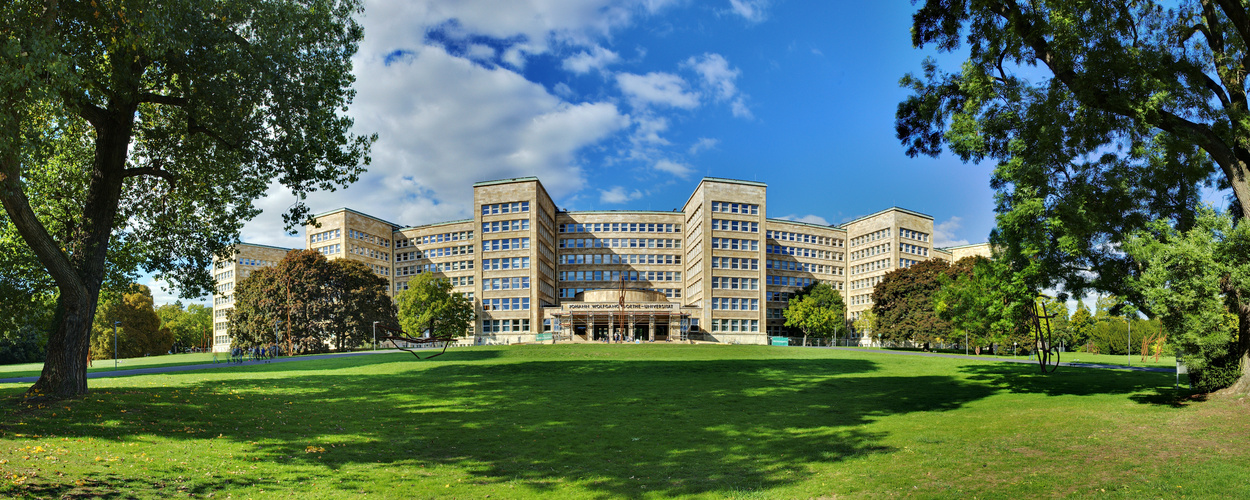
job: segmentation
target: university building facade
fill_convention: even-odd
[[[564,211],[557,208],[538,179],[531,177],[474,183],[474,218],[417,226],[403,226],[346,208],[314,215],[320,227],[307,226],[304,246],[332,258],[360,260],[389,282],[392,293],[402,292],[415,275],[431,272],[450,281],[454,290],[474,299],[476,319],[469,341],[477,343],[512,343],[551,339],[558,341],[589,341],[621,337],[648,340],[704,340],[732,343],[765,344],[769,335],[781,334],[787,300],[799,289],[814,282],[826,282],[843,295],[851,321],[870,308],[872,289],[886,272],[933,258],[953,260],[969,255],[988,255],[988,244],[941,249],[932,246],[933,217],[896,206],[840,225],[830,226],[767,218],[767,185],[757,182],[705,177],[680,209],[670,211]],[[214,298],[215,350],[229,350],[228,311],[233,305],[232,284],[255,268],[275,264],[288,249],[246,244],[239,244],[233,259],[214,263],[218,291]]]

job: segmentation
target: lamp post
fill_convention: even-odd
[[[372,325],[373,329],[373,350],[377,351],[377,341],[376,328],[379,321],[373,321]]]
[[[115,341],[115,370],[118,366],[118,340],[117,327],[120,323],[120,321],[113,321],[113,330]]]

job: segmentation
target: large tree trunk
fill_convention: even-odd
[[[47,356],[41,376],[27,392],[26,397],[60,399],[81,396],[87,392],[86,374],[91,328],[107,264],[109,242],[117,213],[126,172],[125,168],[136,106],[120,105],[109,109],[83,108],[97,133],[94,162],[80,226],[67,245],[72,276],[66,276],[49,267],[63,296],[58,304],[57,324],[49,339]],[[55,256],[36,244],[31,247],[45,264],[63,262],[65,255],[55,248]],[[66,293],[68,287],[76,293]]]
[[[1250,393],[1250,305],[1244,305],[1239,306],[1238,337],[1234,354],[1240,365],[1241,377],[1229,387],[1220,392],[1233,395],[1238,395]]]

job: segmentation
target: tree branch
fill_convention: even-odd
[[[178,176],[170,172],[157,167],[138,167],[126,169],[123,173],[123,177],[132,177],[136,176],[149,175],[163,178],[173,186],[177,184]]]
[[[140,94],[139,98],[139,102],[162,104],[181,107],[187,105],[188,101],[185,97],[181,97],[169,96],[149,92]]]

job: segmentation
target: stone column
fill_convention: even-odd
[[[648,340],[653,342],[655,339],[655,329],[656,325],[655,318],[655,314],[650,314],[649,317],[649,321]]]
[[[630,335],[634,335],[635,329],[635,317],[634,313],[630,313],[628,319],[628,331]]]

